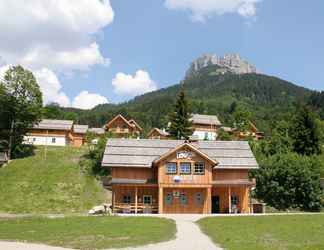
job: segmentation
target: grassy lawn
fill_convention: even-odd
[[[172,220],[150,217],[114,217],[116,216],[106,217],[101,216],[99,217],[73,217],[49,219],[45,218],[11,219],[0,219],[0,239],[14,241],[24,241],[36,243],[42,243],[50,245],[57,246],[80,249],[93,249],[114,248],[143,245],[172,239],[175,235],[176,229],[175,224]]]
[[[78,163],[80,158],[85,152],[85,148],[78,149],[69,147],[48,147],[46,160],[45,161],[44,147],[38,147],[35,151],[35,155],[21,159],[14,160],[5,167],[0,168],[0,212],[17,213],[64,213],[83,212],[88,210],[94,205],[104,202],[107,196],[102,186],[94,177],[85,175],[81,171]]]
[[[304,249],[314,250],[324,249],[324,215],[315,215],[283,215],[236,217],[217,217],[201,219],[198,223],[204,233],[210,236],[213,241],[226,249],[233,250],[251,250],[249,249],[258,250],[287,249],[291,250]]]

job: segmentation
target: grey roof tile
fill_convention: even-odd
[[[87,133],[88,129],[89,126],[87,125],[81,125],[77,124],[73,126],[73,132],[76,133],[84,134]]]
[[[125,167],[129,166],[138,167],[151,167],[153,161],[159,158],[165,153],[186,142],[182,140],[168,140],[146,139],[108,139],[102,163],[102,166],[111,167]],[[203,153],[219,163],[215,168],[257,168],[258,165],[247,141],[199,141],[191,144]]]
[[[48,119],[44,119],[39,122],[39,123],[34,125],[33,128],[36,129],[54,130],[70,130],[72,129],[73,121],[71,120],[58,120]]]
[[[192,114],[191,120],[194,124],[198,124],[215,125],[220,126],[221,124],[221,123],[216,115],[208,115],[196,114]]]

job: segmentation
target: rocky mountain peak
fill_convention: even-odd
[[[190,67],[186,73],[186,78],[189,78],[193,76],[201,69],[205,67],[213,65],[217,65],[224,69],[218,72],[220,73],[230,72],[236,74],[256,73],[257,71],[256,67],[245,60],[238,54],[226,54],[223,56],[218,56],[214,54],[205,54],[196,59],[191,63]]]

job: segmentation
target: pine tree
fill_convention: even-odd
[[[292,139],[293,143],[293,150],[299,154],[306,155],[320,154],[321,151],[320,146],[320,137],[318,129],[318,125],[316,121],[315,116],[306,106],[301,107],[296,115],[292,121],[291,128],[291,132],[290,132]]]
[[[181,88],[174,106],[174,111],[169,115],[169,119],[170,125],[168,129],[168,131],[173,138],[178,139],[188,139],[192,134],[192,122],[190,121],[190,117],[189,104],[187,100],[183,89]]]

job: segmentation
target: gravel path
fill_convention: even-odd
[[[163,215],[161,216],[175,220],[177,227],[177,232],[176,239],[170,241],[133,248],[125,248],[122,250],[180,250],[184,249],[189,250],[221,250],[222,248],[216,246],[206,235],[201,232],[199,226],[194,222],[206,216],[202,215],[182,215]]]
[[[176,239],[170,241],[133,248],[125,248],[122,250],[178,250],[182,249],[191,250],[221,250],[221,248],[217,247],[209,238],[200,231],[199,227],[194,222],[205,216],[201,215],[161,215],[161,217],[166,217],[175,220],[177,229]],[[10,242],[0,242],[0,249],[11,250],[67,250],[66,248],[54,247],[45,245],[37,244],[26,243]]]

